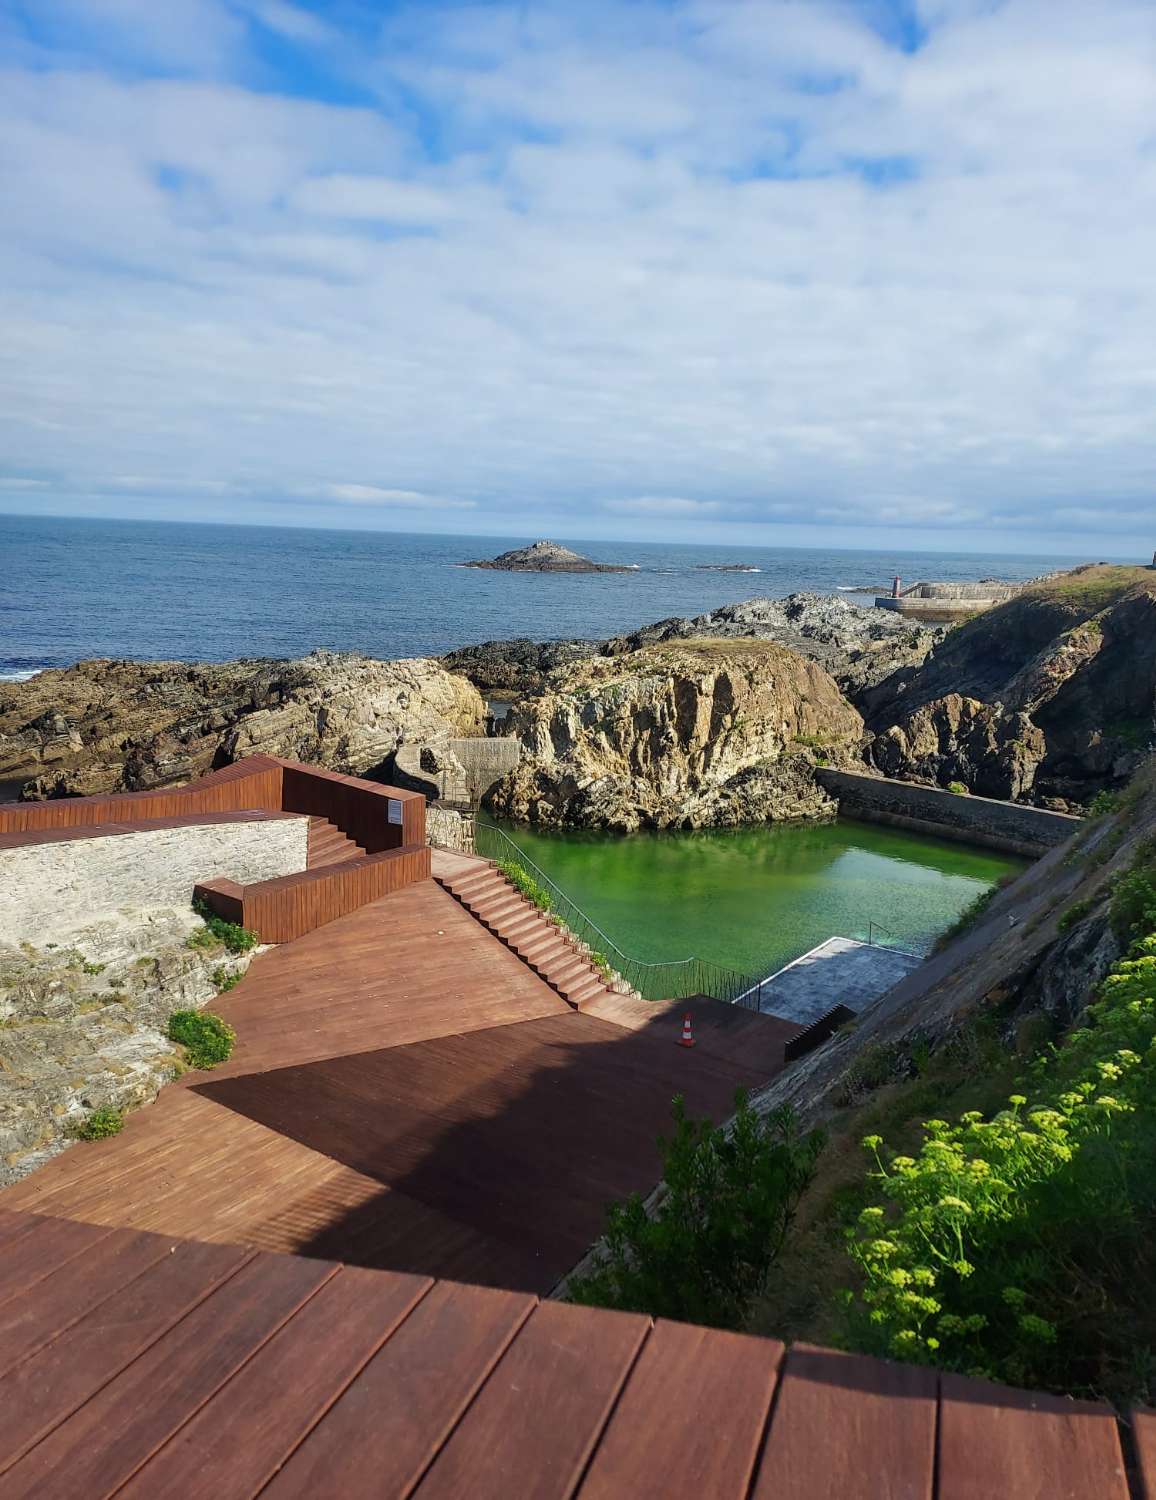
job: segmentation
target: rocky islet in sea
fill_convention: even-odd
[[[570,549],[548,540],[541,540],[523,548],[509,550],[492,559],[475,560],[461,564],[466,567],[489,570],[519,572],[584,574],[595,573],[627,573],[637,570],[627,566],[598,563]]]

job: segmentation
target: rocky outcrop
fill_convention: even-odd
[[[530,572],[581,573],[620,573],[634,571],[629,567],[597,563],[565,547],[544,539],[524,548],[508,550],[493,559],[465,562],[462,566],[491,570]]]
[[[921,665],[934,645],[945,637],[944,627],[921,627],[888,612],[866,609],[837,596],[797,592],[783,599],[754,598],[725,606],[693,619],[670,618],[605,643],[606,654],[622,654],[659,641],[702,638],[721,639],[747,638],[773,641],[822,665],[856,707],[861,696],[900,669]]]
[[[614,830],[725,825],[830,815],[834,805],[814,780],[814,760],[836,763],[856,757],[863,724],[821,667],[771,642],[702,640],[660,644],[617,657],[601,658],[557,672],[542,696],[525,702],[512,713],[512,729],[523,745],[523,763],[490,794],[493,810],[521,821],[548,826],[569,824]]]
[[[361,655],[317,652],[295,661],[243,660],[217,664],[96,660],[41,673],[27,682],[0,684],[0,781],[26,783],[22,796],[34,798],[139,790],[187,781],[211,769],[259,752],[320,765],[346,774],[371,775],[387,770],[391,756],[404,740],[436,741],[440,736],[481,734],[485,707],[474,686],[431,660],[378,661]]]
[[[73,933],[69,947],[0,944],[0,1187],[22,1176],[68,1145],[76,1126],[95,1108],[129,1109],[147,1102],[180,1071],[181,1062],[164,1031],[174,1010],[201,1007],[248,964],[250,956],[234,957],[221,947],[189,948],[187,938],[204,927],[189,908],[152,907],[127,911]]]
[[[550,673],[562,667],[601,653],[603,642],[579,639],[539,642],[521,638],[504,641],[494,641],[463,647],[442,657],[441,664],[447,671],[464,676],[482,692],[501,698],[517,696],[542,690]]]
[[[528,640],[492,641],[454,651],[441,659],[447,670],[465,675],[483,692],[518,695],[542,691],[549,674],[561,666],[600,654],[620,656],[658,642],[706,638],[771,640],[820,663],[853,702],[901,669],[919,667],[946,632],[944,627],[924,627],[882,611],[865,609],[838,596],[799,592],[784,599],[756,598],[725,606],[694,618],[673,617],[605,641],[566,640],[537,643]]]
[[[954,780],[985,796],[1033,800],[1058,807],[1079,806],[1101,789],[1123,785],[1156,739],[1156,575],[1150,570],[1099,565],[1052,577],[949,634],[917,671],[899,670],[860,697],[869,728],[875,732],[872,760],[886,774],[929,780],[945,786]]]

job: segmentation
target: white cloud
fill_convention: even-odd
[[[392,506],[422,510],[468,509],[473,507],[473,501],[430,495],[417,491],[393,489],[354,483],[333,483],[322,486],[322,493],[330,499],[345,504],[381,506]]]
[[[602,502],[603,509],[627,514],[682,517],[705,516],[717,514],[722,509],[720,502],[677,497],[642,496],[632,498],[607,500]]]
[[[9,470],[56,475],[61,492],[138,492],[222,494],[221,511],[321,497],[335,507],[463,509],[548,531],[550,518],[656,521],[925,526],[979,547],[1007,528],[1145,534],[1156,470],[1156,158],[1152,146],[1156,21],[1147,2],[926,0],[927,43],[905,53],[839,0],[763,0],[413,7],[373,36],[307,36],[314,14],[286,4],[203,0],[44,0],[50,18],[93,18],[0,78],[0,317],[0,447]],[[277,94],[244,17],[255,15],[343,79],[356,106]],[[132,76],[111,61],[112,39],[157,71],[176,71],[183,43],[199,80]]]
[[[329,176],[310,178],[299,186],[293,194],[293,205],[306,213],[356,219],[373,219],[403,224],[430,224],[454,216],[453,200],[447,195],[416,184],[366,175],[334,174]]]

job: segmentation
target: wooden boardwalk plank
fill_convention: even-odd
[[[157,1236],[112,1232],[101,1237],[23,1295],[0,1304],[0,1373],[7,1371],[39,1350],[70,1326],[169,1254],[173,1243]],[[7,1279],[6,1246],[0,1246],[0,1297]]]
[[[516,1495],[551,1500],[571,1494],[598,1439],[651,1325],[640,1316],[595,1311],[549,1302],[535,1310],[459,1422],[414,1494],[424,1500],[510,1500]]]
[[[618,1402],[579,1491],[580,1500],[613,1500],[643,1494],[716,1500],[746,1500],[784,1350],[778,1342],[661,1321],[654,1328]]]
[[[606,1205],[634,1191],[650,1191],[661,1173],[657,1136],[670,1129],[672,1097],[682,1092],[692,1113],[726,1118],[742,1076],[729,1064],[569,1011],[565,1015],[232,1079],[205,1081],[196,1091],[420,1203],[488,1240],[511,1246],[534,1271],[533,1279],[506,1283],[527,1290],[546,1292],[579,1260],[604,1227]],[[421,1266],[432,1274],[473,1276],[472,1269],[427,1258]],[[313,1249],[347,1259],[351,1248],[338,1236]]]
[[[1107,1408],[1035,1392],[1019,1391],[945,1373],[941,1378],[938,1500],[1128,1500],[1129,1492],[1115,1418]]]
[[[375,1273],[345,1268],[323,1286],[134,1476],[119,1494],[126,1500],[150,1500],[159,1495],[180,1495],[183,1500],[246,1500],[256,1495],[372,1355],[433,1285],[429,1278]]]
[[[241,1267],[250,1254],[240,1249],[184,1243],[115,1297],[101,1304],[0,1380],[0,1473],[73,1413]]]
[[[353,1382],[265,1491],[262,1500],[310,1500],[323,1495],[340,1495],[343,1500],[373,1500],[406,1495],[432,1459],[536,1303],[530,1296],[438,1283]]]
[[[1141,1490],[1136,1500],[1156,1500],[1156,1411],[1144,1408],[1133,1410],[1127,1419],[1130,1426]]]
[[[26,1296],[36,1284],[73,1259],[96,1246],[108,1231],[91,1225],[52,1219],[41,1219],[32,1223],[26,1233],[13,1236],[3,1248],[3,1267],[0,1273],[0,1308],[14,1300]]]
[[[257,1255],[7,1471],[3,1481],[5,1500],[69,1494],[105,1496],[123,1484],[338,1269],[330,1263]]]
[[[932,1500],[934,1478],[938,1378],[933,1371],[798,1344],[787,1355],[779,1395],[751,1500]]]

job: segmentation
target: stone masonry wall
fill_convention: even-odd
[[[117,835],[60,840],[0,850],[0,942],[41,946],[65,941],[72,932],[120,909],[189,905],[195,882],[224,876],[246,885],[306,869],[308,821],[305,817],[286,816],[136,831]]]
[[[841,815],[920,831],[1034,858],[1069,838],[1081,824],[1080,818],[1035,807],[972,796],[866,774],[820,769],[816,776],[825,789],[839,801]]]

